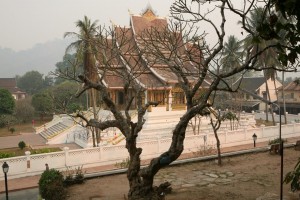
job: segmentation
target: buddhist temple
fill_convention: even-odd
[[[103,80],[110,91],[111,97],[118,106],[124,105],[124,84],[134,84],[138,85],[144,89],[144,93],[143,102],[154,101],[160,102],[159,107],[165,107],[166,111],[179,110],[186,109],[186,105],[184,92],[178,84],[179,80],[178,76],[172,70],[169,65],[162,61],[151,53],[147,45],[148,41],[153,40],[154,34],[150,36],[146,34],[154,30],[158,33],[168,30],[168,22],[167,18],[157,16],[149,5],[141,15],[130,14],[130,27],[121,27],[114,24],[113,29],[114,34],[112,38],[107,41],[106,44],[101,44],[103,49],[100,50],[98,68],[103,74]],[[179,42],[180,47],[176,51],[179,57],[175,58],[181,62],[190,84],[199,78],[199,64],[194,63],[186,59],[192,52],[196,59],[200,60],[203,54],[198,50],[193,50],[193,44],[185,43],[181,37]],[[210,84],[207,78],[201,86],[201,88],[208,87]],[[170,50],[164,48],[161,52],[165,55],[171,55]],[[181,33],[174,33],[176,36],[180,37]],[[156,46],[163,46],[163,43]],[[131,105],[134,106],[135,102]],[[186,55],[188,51],[189,55]]]

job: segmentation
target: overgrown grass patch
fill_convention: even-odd
[[[26,123],[18,123],[14,125],[11,125],[8,129],[7,127],[1,128],[0,129],[0,137],[10,136],[17,135],[21,132],[25,132],[26,133],[30,132],[34,132],[35,130],[33,126],[32,122],[28,122]],[[35,127],[37,127],[41,126],[46,123],[52,120],[52,118],[47,118],[43,121],[37,120],[35,120]],[[9,128],[14,128],[15,130],[12,134]]]
[[[264,120],[260,119],[257,119],[256,121],[256,125],[260,126],[261,125],[269,126],[273,126],[273,122],[269,120],[269,121]]]
[[[32,149],[28,147],[25,147],[25,148],[21,150],[20,148],[14,148],[0,149],[0,159],[5,158],[20,156],[24,156],[26,151],[30,151],[32,156],[34,154],[39,154],[55,152],[62,151],[59,147],[50,148]]]

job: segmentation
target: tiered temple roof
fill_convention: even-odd
[[[105,75],[104,80],[109,88],[114,89],[122,88],[124,85],[124,77],[131,81],[135,81],[143,87],[152,90],[150,89],[162,90],[174,86],[178,81],[178,76],[170,69],[169,65],[152,55],[146,52],[150,50],[146,47],[147,37],[141,38],[142,34],[153,29],[158,32],[167,30],[168,24],[167,19],[156,16],[150,6],[140,15],[130,15],[130,26],[129,28],[114,26],[114,30],[115,38],[110,40],[109,44],[110,48],[114,40],[119,51],[104,50],[105,52],[106,60],[112,60],[110,68]],[[180,38],[178,46],[181,46],[177,50],[180,55],[180,60],[174,57],[173,62],[180,62],[183,69],[188,78],[191,83],[199,77],[199,70],[196,64],[190,61],[187,54],[193,52],[196,56],[197,50],[193,50],[193,45],[184,45],[180,33],[175,33],[176,37]],[[196,57],[195,61],[200,61],[201,53],[199,51]],[[166,56],[171,54],[170,50],[164,50],[163,52]],[[104,71],[108,62],[105,64],[100,65],[100,71],[102,65]],[[204,87],[209,85],[209,81],[205,81]],[[162,44],[158,44],[158,48],[164,48]],[[128,77],[128,73],[132,75]]]

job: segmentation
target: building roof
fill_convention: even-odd
[[[0,88],[6,89],[7,90],[11,93],[13,94],[17,93],[21,94],[19,93],[24,93],[24,94],[26,93],[22,91],[17,87],[16,80],[15,78],[0,78]]]
[[[293,81],[288,84],[289,85],[284,86],[284,91],[300,91],[300,84],[295,81]],[[279,87],[281,88],[278,88],[279,91],[282,87]]]
[[[107,49],[100,47],[104,51],[99,51],[104,55],[99,55],[99,58],[105,57],[99,66],[100,70],[106,71],[104,80],[110,89],[117,88],[122,88],[125,82],[120,80],[124,74],[133,76],[132,80],[146,88],[151,89],[167,88],[179,82],[178,77],[170,67],[172,63],[166,63],[153,55],[146,44],[150,40],[147,36],[142,34],[155,30],[155,33],[162,31],[169,31],[167,19],[159,17],[155,14],[150,5],[141,15],[130,15],[130,27],[124,27],[114,26],[114,40],[110,39],[107,40]],[[201,61],[202,54],[198,49],[198,53],[191,45],[184,44],[180,33],[173,33],[169,32],[172,37],[176,37],[179,47],[177,50],[181,60],[181,66],[188,80],[192,83],[198,79],[200,70],[195,66],[199,66],[199,61]],[[197,63],[190,62],[187,53],[191,52],[199,56],[194,59]],[[167,49],[162,49],[163,54],[167,55],[171,55],[171,51]],[[174,62],[178,60],[173,51],[174,58],[171,58],[169,62]],[[209,86],[209,81],[207,78],[202,86]],[[160,43],[159,43],[157,48],[163,48]],[[107,67],[109,62],[111,62],[110,67]],[[109,73],[112,69],[115,73]],[[117,48],[117,50],[112,50],[113,48]],[[129,81],[131,77],[127,77]],[[114,41],[117,45],[113,44]]]
[[[262,75],[261,77],[242,77],[235,82],[233,86],[234,89],[237,89],[238,85],[239,86],[244,89],[249,91],[255,93],[255,92],[259,87],[265,83],[265,79]]]
[[[139,35],[146,30],[151,27],[154,27],[159,30],[162,30],[168,27],[168,23],[166,18],[161,18],[155,15],[154,11],[150,8],[147,8],[142,15],[132,15],[131,18],[131,26],[133,29],[135,34],[138,35]]]

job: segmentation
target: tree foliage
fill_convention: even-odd
[[[63,184],[63,176],[61,172],[57,170],[53,169],[51,169],[43,172],[40,178],[38,183],[39,187],[39,190],[42,198],[49,200],[62,200],[66,199],[66,191]]]
[[[17,121],[24,122],[28,122],[32,120],[33,119],[35,110],[31,103],[32,98],[28,97],[24,99],[18,99],[20,100],[16,101],[16,107],[15,105],[14,116],[19,120]]]
[[[284,180],[284,183],[289,184],[290,182],[291,190],[292,192],[299,191],[300,189],[300,159],[299,159],[294,168],[294,170],[287,173]]]
[[[43,92],[44,93],[40,93],[33,95],[32,100],[32,106],[34,107],[35,111],[36,112],[40,115],[40,119],[43,120],[44,116],[51,113],[51,115],[54,110],[53,109],[53,101],[52,99],[47,93]]]
[[[9,130],[11,126],[17,123],[18,122],[16,118],[15,119],[14,115],[6,114],[0,114],[0,125],[1,129],[3,127],[7,127],[7,130]]]
[[[73,48],[77,50],[76,57],[82,64],[83,68],[83,74],[90,80],[97,82],[99,79],[98,71],[96,67],[96,60],[97,48],[95,44],[98,40],[96,38],[98,33],[97,31],[98,27],[97,25],[98,21],[92,21],[85,15],[83,20],[79,20],[75,23],[77,28],[79,29],[79,33],[71,32],[66,32],[64,36],[66,37],[71,36],[75,36],[78,40],[70,44],[67,48],[67,52]],[[99,100],[101,93],[98,93],[96,89],[92,89],[88,91],[88,106],[93,108],[94,119],[99,119],[96,111],[97,104],[101,104],[101,101]],[[100,141],[100,134],[97,128],[92,133],[93,143],[93,147],[97,146]],[[75,75],[77,74],[72,74]]]
[[[242,23],[243,27],[246,31],[252,35],[253,40],[259,42],[263,41],[278,40],[282,40],[275,45],[274,45],[277,49],[277,53],[278,59],[282,65],[286,66],[292,64],[297,64],[300,51],[300,37],[299,33],[300,27],[299,19],[300,15],[299,9],[294,8],[299,8],[300,2],[295,0],[287,0],[283,1],[279,0],[270,0],[264,1],[262,15],[261,20],[256,28],[256,32],[247,28],[247,22],[246,17],[252,9],[245,9],[239,10],[234,7],[234,3],[230,0],[226,0],[228,6],[230,10],[236,14],[242,19]],[[247,4],[254,8],[258,6],[256,1],[252,0]]]
[[[24,141],[20,141],[18,144],[18,147],[22,150],[26,147],[26,143]]]
[[[67,53],[63,58],[63,60],[55,64],[56,68],[54,74],[58,75],[60,74],[64,74],[72,77],[76,77],[80,74],[82,73],[83,69],[82,62],[81,64],[80,60],[76,54],[71,54]],[[56,85],[61,83],[65,81],[65,79],[60,77],[61,76],[56,76],[55,79],[55,83]]]
[[[53,102],[54,106],[54,108],[57,112],[70,113],[74,112],[77,110],[82,110],[83,107],[85,103],[85,98],[83,97],[79,98],[75,98],[75,95],[81,86],[78,83],[69,81],[65,81],[61,83],[50,88],[47,92],[51,98]]]
[[[0,87],[0,114],[12,114],[15,106],[15,101],[11,93],[7,90],[5,89],[1,89]]]
[[[28,71],[30,72],[26,72],[24,75],[17,78],[17,86],[21,89],[32,95],[37,93],[41,91],[44,87],[45,89],[45,81],[42,74],[37,71]]]

